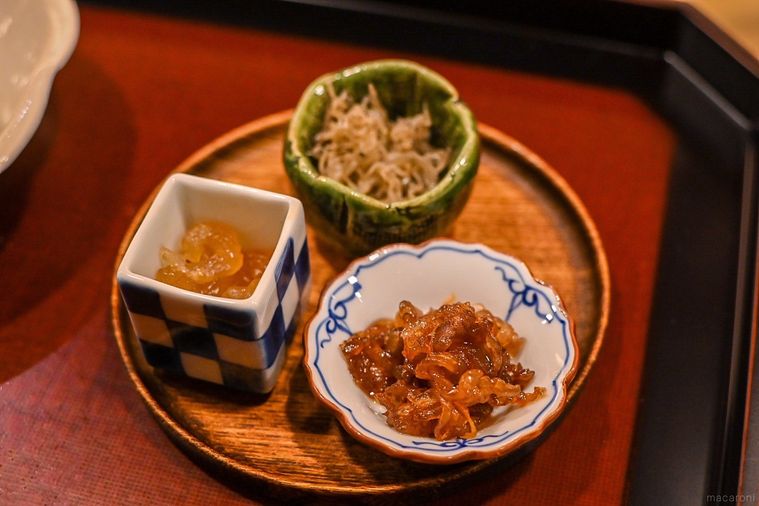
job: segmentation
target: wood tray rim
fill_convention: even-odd
[[[216,464],[240,477],[259,480],[277,487],[308,493],[327,494],[335,496],[374,495],[411,491],[433,487],[469,476],[507,457],[477,461],[460,468],[460,472],[441,478],[435,477],[425,478],[411,484],[373,485],[363,486],[360,491],[301,482],[296,480],[286,481],[274,479],[258,468],[241,463],[210,447],[172,417],[151,393],[136,367],[122,330],[124,314],[116,276],[120,262],[136,231],[165,179],[153,189],[138,210],[123,235],[114,264],[110,297],[111,323],[121,358],[130,379],[149,411],[172,441],[185,452]],[[577,372],[568,391],[567,404],[572,404],[597,358],[605,337],[610,312],[611,284],[607,257],[597,229],[584,204],[561,175],[539,156],[515,139],[495,128],[479,123],[477,128],[484,141],[494,144],[505,152],[522,160],[535,169],[562,195],[575,213],[592,248],[601,288],[601,296],[598,328],[586,361]],[[293,109],[288,109],[250,121],[219,136],[197,150],[165,176],[180,172],[188,172],[211,154],[245,136],[286,124],[292,115]]]

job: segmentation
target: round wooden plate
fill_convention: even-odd
[[[445,466],[424,465],[391,458],[350,438],[329,411],[311,393],[302,366],[302,342],[297,337],[290,348],[284,368],[273,393],[264,397],[226,391],[213,385],[164,375],[145,364],[135,341],[119,295],[114,274],[111,299],[113,325],[120,352],[132,381],[161,426],[180,447],[223,476],[255,482],[256,490],[297,493],[315,492],[329,495],[382,494],[436,488],[474,473],[502,459]],[[609,311],[610,286],[607,261],[596,228],[575,193],[547,164],[512,138],[481,124],[482,160],[470,200],[452,232],[452,237],[463,242],[478,242],[525,260],[536,276],[555,287],[575,322],[580,351],[579,370],[569,392],[570,401],[576,396],[594,362],[602,342]],[[249,123],[221,137],[193,155],[175,170],[285,193],[293,192],[281,164],[283,137],[291,112],[287,111]],[[313,289],[304,320],[313,315],[323,285],[348,264],[348,259],[320,248],[311,229]],[[136,215],[120,246],[117,267],[153,196]]]

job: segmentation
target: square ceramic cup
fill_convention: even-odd
[[[308,295],[310,283],[310,266],[303,207],[296,198],[257,189],[184,174],[175,174],[168,178],[160,190],[128,247],[117,273],[119,288],[145,359],[153,367],[222,385],[239,390],[266,393],[273,389]],[[274,251],[258,285],[250,297],[239,300],[200,294],[159,282],[154,277],[160,266],[159,252],[162,246],[175,250],[187,228],[203,220],[218,220],[239,230],[244,249],[253,246]]]

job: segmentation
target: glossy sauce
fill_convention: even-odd
[[[342,343],[341,348],[355,382],[368,395],[387,408],[387,423],[400,432],[443,440],[460,437],[473,437],[496,406],[521,406],[542,396],[545,389],[536,386],[529,394],[524,389],[534,377],[534,372],[511,360],[521,349],[523,342],[510,325],[483,308],[476,308],[468,302],[448,304],[424,314],[408,301],[402,301],[395,318],[379,320]]]
[[[243,250],[238,232],[232,227],[224,223],[212,221],[203,221],[188,229],[180,243],[179,252],[162,247],[160,252],[161,266],[155,275],[157,280],[177,287],[204,294],[237,299],[247,298],[253,293],[270,258],[270,252],[254,249]]]

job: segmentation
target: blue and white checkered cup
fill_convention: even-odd
[[[168,178],[157,195],[126,251],[117,273],[119,288],[145,359],[153,367],[241,390],[266,393],[273,389],[308,296],[310,284],[310,266],[303,207],[296,198],[257,189],[184,174],[175,174]],[[174,249],[187,229],[203,220],[216,220],[230,225],[240,232],[243,248],[252,247],[274,250],[255,292],[246,299],[237,300],[200,294],[165,284],[154,279],[160,264],[160,246]]]

